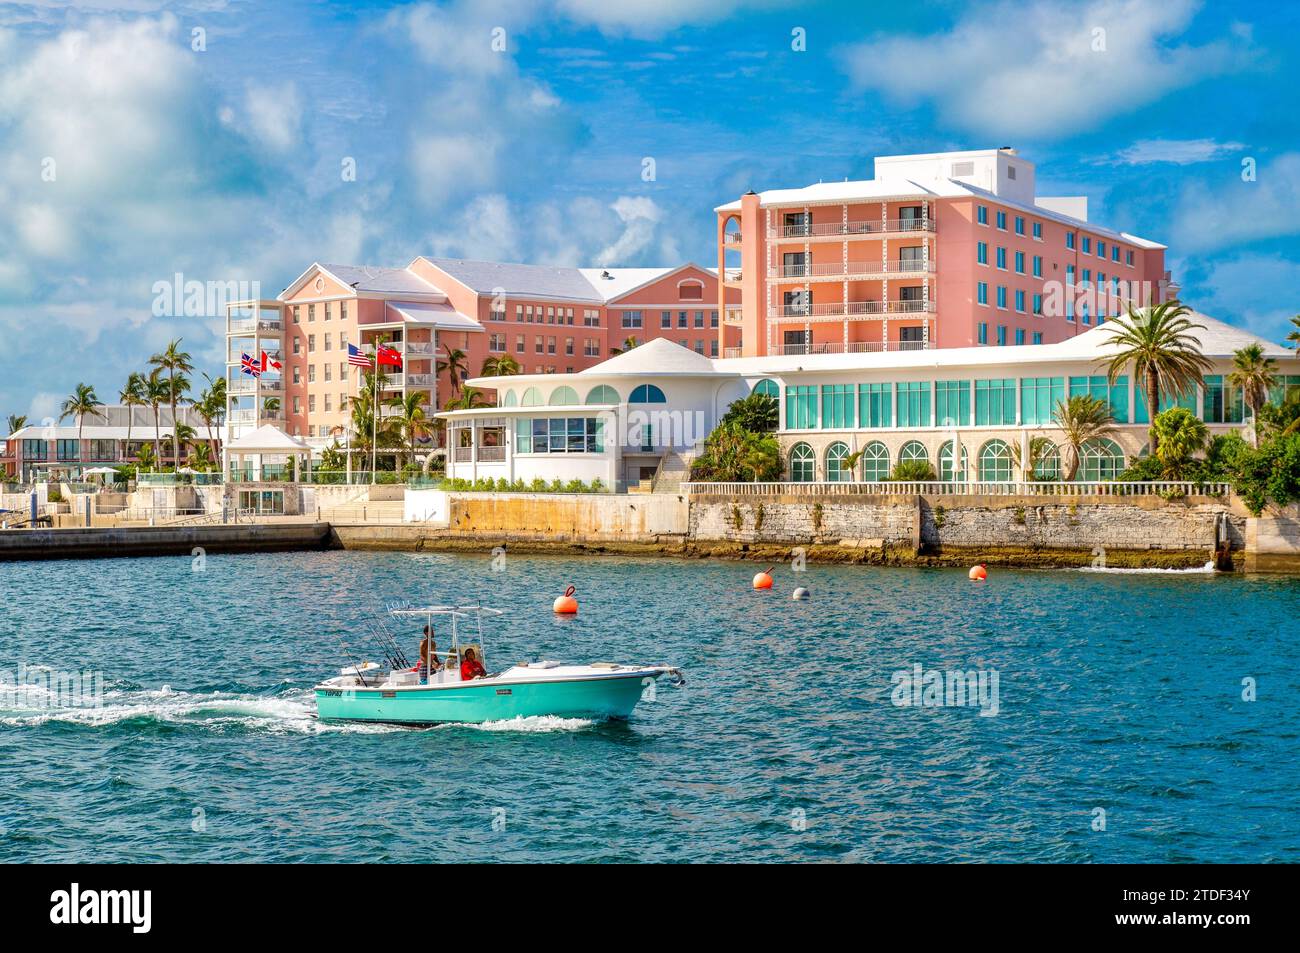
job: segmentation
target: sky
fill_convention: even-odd
[[[714,207],[747,191],[871,176],[873,155],[1013,146],[1037,165],[1039,194],[1086,194],[1091,220],[1162,242],[1185,303],[1278,342],[1300,305],[1300,5],[1131,0],[912,3],[749,0],[462,0],[409,4],[116,0],[0,2],[0,412],[44,420],[80,381],[113,403],[127,375],[177,336],[207,373],[223,372],[222,317],[161,305],[177,282],[245,283],[272,298],[314,261],[401,266],[420,254],[576,265],[716,265]]]

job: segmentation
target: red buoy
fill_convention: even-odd
[[[772,588],[773,584],[773,579],[771,572],[773,567],[769,567],[769,569],[754,576],[752,584],[755,590],[768,590]]]
[[[971,568],[968,575],[971,581],[985,581],[987,578],[987,572],[985,564],[981,563]]]
[[[576,590],[574,586],[570,585],[563,594],[555,599],[553,607],[554,612],[558,614],[576,614],[578,610],[578,603],[574,596]]]

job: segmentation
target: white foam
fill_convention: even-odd
[[[1198,575],[1213,574],[1217,571],[1214,562],[1207,562],[1204,566],[1178,569],[1174,568],[1160,568],[1156,567],[1144,568],[1100,567],[1082,567],[1077,571],[1085,572],[1119,574],[1161,574]]]
[[[492,721],[466,726],[486,731],[546,732],[583,730],[597,724],[594,720],[553,716],[518,716],[510,719]]]

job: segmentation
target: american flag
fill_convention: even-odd
[[[348,343],[348,364],[368,368],[372,367],[372,363],[371,358],[354,345]]]
[[[245,353],[241,353],[241,369],[243,373],[255,377],[260,377],[264,368],[260,361]]]

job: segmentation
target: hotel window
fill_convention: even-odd
[[[574,418],[534,419],[519,419],[515,421],[516,453],[604,453],[604,428],[602,419],[593,417]]]
[[[331,333],[325,333],[323,342],[325,351],[329,351],[332,349],[331,342]]]
[[[594,357],[599,356],[600,352],[599,347],[599,340],[595,338],[586,338],[584,346],[584,355],[588,357]]]
[[[347,362],[340,362],[339,365],[338,379],[344,382],[347,378]]]
[[[818,407],[817,387],[809,385],[798,385],[786,387],[786,428],[795,430],[804,429],[815,429],[817,425]]]
[[[294,415],[299,415],[301,412],[301,398],[295,395],[292,399],[292,411]]]
[[[332,382],[332,374],[333,366],[329,363],[323,363],[324,377],[324,382]]]
[[[504,304],[498,305],[489,303],[489,321],[502,322],[506,321],[507,312]]]
[[[1005,211],[999,210],[996,213],[996,227],[1000,230],[1006,231],[1007,216]]]
[[[996,267],[1001,270],[1006,270],[1006,264],[1007,260],[1005,247],[998,247],[996,250]]]
[[[1072,287],[1075,283],[1075,266],[1072,264],[1067,264],[1066,269],[1066,287]]]
[[[975,380],[975,426],[999,425],[1004,426],[1013,426],[1016,422],[1016,379],[1003,379]]]
[[[1115,244],[1112,244],[1111,251],[1111,258],[1112,262],[1119,263],[1121,255],[1121,250],[1119,246]]]
[[[1075,248],[1075,233],[1071,232],[1065,232],[1065,240],[1066,248],[1072,250]]]
[[[642,328],[643,313],[639,310],[626,310],[622,312],[622,328]]]
[[[543,336],[536,336],[534,340],[535,342],[535,354],[545,354],[545,342]]]
[[[1004,310],[1007,308],[1007,287],[999,285],[996,290],[996,296],[997,308]]]
[[[988,207],[981,205],[976,207],[976,211],[977,215],[976,219],[978,224],[987,226],[988,222]]]
[[[988,341],[988,324],[985,322],[980,322],[977,326],[977,342],[981,345],[987,345]]]
[[[710,312],[710,327],[716,329],[719,325],[719,313],[716,309]]]
[[[340,311],[340,320],[347,320],[348,316],[348,305],[347,301],[339,301]]]
[[[850,384],[831,384],[821,386],[821,428],[826,429],[850,429],[854,427],[854,387]]]
[[[1128,423],[1128,379],[1126,375],[1119,375],[1112,386],[1105,375],[1093,375],[1091,376],[1071,376],[1068,381],[1068,397],[1089,396],[1097,400],[1108,403],[1112,414],[1117,423]]]
[[[573,356],[575,353],[575,339],[572,337],[565,337],[565,346],[564,353],[568,356]]]
[[[987,243],[982,241],[977,243],[977,264],[988,265],[988,247]]]
[[[1102,241],[1098,241],[1097,246],[1097,257],[1104,259],[1106,256],[1106,244]]]
[[[59,461],[74,461],[79,458],[78,441],[74,439],[58,439],[56,442],[56,456]]]
[[[705,328],[705,315],[703,311],[694,311],[694,328]]]
[[[308,366],[308,383],[314,383],[316,380],[316,364],[312,364]]]
[[[1224,377],[1220,375],[1208,375],[1203,378],[1204,386],[1203,412],[1202,417],[1206,423],[1240,423],[1244,421],[1245,411],[1243,395],[1240,388],[1225,387]]]
[[[661,329],[672,329],[672,312],[666,310],[661,312]]]
[[[1026,292],[1022,290],[1017,290],[1015,293],[1015,310],[1023,314],[1026,310]]]
[[[694,348],[695,352],[701,355],[705,354],[704,353],[704,343],[703,339],[696,339]]]
[[[555,311],[554,307],[549,307],[546,309],[547,323],[550,324],[555,324]]]
[[[998,346],[1006,346],[1007,340],[1007,329],[1005,325],[998,325],[996,329],[996,342]]]
[[[315,321],[315,304],[311,302],[308,306],[308,322],[310,323]]]
[[[332,412],[332,403],[330,394],[327,393],[323,395],[323,410],[326,414]]]
[[[500,353],[506,351],[506,339],[505,335],[495,333],[490,335],[489,340],[489,350],[493,352]]]
[[[553,336],[547,336],[547,355],[553,355],[557,353],[557,339]]]
[[[532,304],[526,307],[526,323],[534,323],[534,313]]]
[[[689,325],[689,313],[685,311],[680,311],[678,314],[678,321],[677,326],[681,329],[686,329]]]
[[[971,415],[971,382],[967,380],[935,381],[936,419],[937,425],[942,427],[961,426],[969,426]]]
[[[1134,264],[1134,252],[1130,250],[1126,252],[1126,262],[1127,266],[1132,267]]]
[[[1032,263],[1032,272],[1034,277],[1041,278],[1043,277],[1043,260],[1041,256],[1033,256]]]
[[[526,352],[526,340],[525,335],[519,333],[516,337],[516,353],[523,354]]]
[[[292,383],[296,385],[300,384],[300,367],[296,365],[292,369]]]
[[[981,305],[988,305],[988,286],[986,282],[977,282],[977,303]]]
[[[1035,221],[1032,225],[1032,236],[1035,240],[1042,241],[1042,223]]]
[[[1033,294],[1032,303],[1032,314],[1039,316],[1043,316],[1043,295],[1039,293]]]
[[[524,320],[524,306],[520,305],[516,305],[516,321],[523,322]]]
[[[1083,236],[1081,240],[1081,250],[1083,254],[1091,254],[1091,237],[1087,236]]]
[[[330,302],[325,302],[323,305],[324,321],[330,321],[332,318],[332,311]]]
[[[315,334],[311,335],[308,335],[308,353],[314,353],[315,349]]]
[[[1017,235],[1025,236],[1025,227],[1026,221],[1024,217],[1018,216],[1014,220],[1014,230]]]
[[[1082,269],[1082,279],[1081,286],[1086,288],[1091,285],[1092,274],[1091,269]]]
[[[316,396],[313,394],[308,394],[308,413],[315,413],[316,409]]]
[[[1034,332],[1032,336],[1032,343],[1035,345],[1041,345],[1043,342],[1043,336],[1042,332]]]
[[[927,382],[905,382],[896,384],[897,408],[897,421],[900,428],[930,427],[931,423],[930,410],[931,384]]]
[[[599,310],[587,309],[584,312],[584,326],[591,327],[600,327],[599,314]]]
[[[292,308],[292,319],[294,324],[300,324],[300,306],[294,305]]]
[[[858,385],[858,408],[859,426],[870,428],[887,428],[891,426],[892,416],[892,386],[888,383],[866,383]]]
[[[573,308],[565,308],[566,324],[574,326],[575,320],[574,321],[575,313]]]
[[[1025,343],[1025,333],[1024,329],[1018,328],[1015,330],[1014,341],[1017,346],[1024,345]]]
[[[1015,268],[1015,272],[1022,275],[1025,273],[1025,255],[1022,251],[1017,251],[1014,256]]]
[[[718,342],[716,338],[710,340],[710,357],[717,359],[719,352]]]
[[[296,355],[301,352],[301,338],[295,335],[292,339],[292,353]]]

